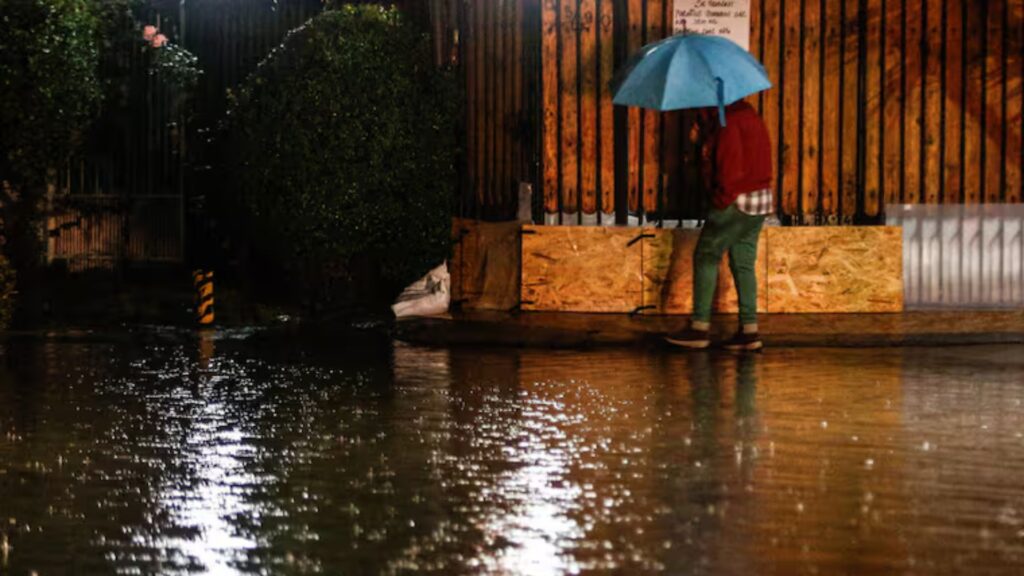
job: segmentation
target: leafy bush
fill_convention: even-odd
[[[78,143],[89,121],[97,111],[101,96],[101,88],[97,73],[99,54],[97,39],[99,27],[88,0],[0,0],[0,201],[4,252],[12,267],[18,271],[19,291],[29,298],[38,296],[37,275],[44,246],[39,226],[48,170],[58,168]],[[10,303],[11,293],[3,282],[10,280],[5,264],[0,285],[3,308]]]
[[[394,290],[432,267],[447,255],[450,223],[450,202],[455,181],[453,120],[457,106],[454,79],[431,64],[429,42],[394,9],[362,5],[328,10],[291,33],[231,98],[229,152],[235,189],[226,218],[240,219],[256,253],[275,270],[283,271],[308,304],[348,304],[368,296],[389,298]]]
[[[98,58],[97,23],[88,0],[0,0],[0,126],[2,154],[0,158],[0,177],[18,189],[25,185],[39,184],[45,177],[45,170],[56,166],[53,159],[63,159],[71,150],[83,127],[97,112],[101,94],[97,71]]]

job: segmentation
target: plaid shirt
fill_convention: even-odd
[[[773,189],[767,188],[741,194],[737,197],[736,206],[741,212],[751,215],[769,215],[775,212]]]

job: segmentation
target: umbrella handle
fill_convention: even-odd
[[[726,120],[724,102],[724,83],[720,77],[716,77],[715,79],[717,86],[718,108],[719,121],[721,127],[726,127]]]

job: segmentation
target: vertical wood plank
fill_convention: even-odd
[[[495,109],[493,120],[495,129],[494,190],[492,209],[499,210],[506,206],[509,195],[507,177],[507,131],[506,127],[507,101],[505,74],[509,67],[506,50],[508,36],[506,32],[506,22],[507,6],[510,0],[492,0],[493,5],[491,30],[494,37],[494,57],[490,65],[494,68],[492,90],[494,91]]]
[[[944,159],[943,190],[943,202],[947,204],[959,203],[963,197],[961,173],[963,169],[961,140],[963,135],[962,115],[964,108],[963,72],[964,58],[964,29],[963,0],[946,0],[946,38],[944,43],[945,55],[945,76],[946,76],[943,155]]]
[[[628,177],[629,183],[628,196],[629,212],[636,213],[640,211],[641,205],[639,176],[641,156],[641,143],[640,138],[642,117],[639,109],[631,106],[628,112],[628,140],[627,144],[628,152]],[[629,54],[635,53],[642,45],[643,32],[642,5],[643,0],[628,0],[628,16],[629,20],[627,44]]]
[[[773,87],[763,94],[761,112],[771,140],[775,177],[775,193],[777,208],[781,205],[781,169],[781,141],[779,109],[781,85],[780,80],[781,65],[780,60],[781,4],[783,0],[763,0],[763,9],[762,16],[764,31],[762,61]],[[688,135],[684,132],[681,136],[685,140]]]
[[[821,46],[821,14],[819,0],[805,0],[802,31],[803,69],[802,78],[803,88],[802,135],[801,153],[802,157],[802,172],[800,210],[802,214],[813,216],[817,211],[820,182],[819,177],[819,155],[820,151],[819,132],[821,127],[820,108],[821,86],[820,50]]]
[[[799,213],[800,137],[801,118],[800,114],[801,78],[800,62],[801,58],[802,26],[801,2],[786,1],[784,5],[783,17],[784,21],[783,60],[783,82],[781,87],[783,94],[781,159],[782,165],[782,212],[788,215],[795,216]]]
[[[486,1],[484,13],[485,67],[486,132],[485,196],[487,200],[485,208],[488,215],[498,203],[496,187],[496,173],[497,131],[498,125],[496,108],[497,104],[495,75],[497,71],[496,58],[496,36],[495,23],[496,19],[494,1]]]
[[[644,114],[643,171],[643,203],[645,213],[657,212],[658,206],[658,192],[660,184],[661,169],[660,165],[661,137],[661,116],[659,112],[647,110]],[[653,42],[663,37],[663,5],[662,0],[646,0],[647,14],[645,25],[645,44]]]
[[[984,50],[985,32],[986,24],[984,10],[978,10],[976,5],[968,4],[966,8],[966,18],[965,33],[967,42],[965,60],[966,71],[964,133],[964,145],[963,201],[968,204],[981,202],[982,174],[981,170],[982,152],[982,120],[983,112]]]
[[[496,97],[495,82],[495,74],[496,70],[495,61],[496,54],[495,45],[496,36],[495,31],[495,7],[494,2],[484,2],[482,11],[483,15],[482,39],[483,43],[483,90],[482,94],[484,103],[484,170],[483,174],[484,190],[483,196],[487,200],[484,204],[484,210],[488,217],[498,202],[496,191],[496,169],[498,164],[496,154],[498,148],[496,144],[498,137],[498,124],[496,120],[498,102]]]
[[[468,197],[476,198],[477,185],[476,158],[479,145],[476,137],[477,121],[478,95],[476,91],[476,72],[477,61],[474,46],[478,40],[475,27],[475,20],[476,4],[468,1],[465,5],[464,19],[467,24],[468,32],[463,39],[466,45],[463,66],[465,73],[466,107],[466,193]],[[463,201],[459,216],[466,216],[468,207]]]
[[[680,203],[680,197],[684,189],[681,183],[681,167],[684,162],[685,147],[682,141],[681,118],[682,112],[673,111],[664,113],[662,121],[663,129],[662,147],[663,145],[663,153],[662,172],[666,178],[664,191],[662,200],[664,209],[667,213],[666,218],[674,218],[678,215],[681,208]]]
[[[558,110],[559,91],[558,48],[559,26],[558,21],[559,0],[542,0],[542,36],[541,41],[542,57],[541,61],[542,77],[543,143],[543,179],[544,209],[547,214],[554,214],[558,212],[560,190],[559,163]]]
[[[476,170],[478,206],[487,206],[487,186],[488,130],[487,103],[488,99],[486,71],[489,66],[486,51],[486,15],[483,2],[476,2],[475,11],[475,42],[477,69],[476,79],[477,121],[477,149],[476,153],[477,171]]]
[[[600,73],[599,77],[600,89],[600,172],[601,210],[606,214],[615,214],[614,111],[610,83],[614,73],[613,0],[597,0],[600,5],[600,23],[599,32],[600,54]]]
[[[918,203],[921,198],[921,141],[923,120],[922,115],[922,89],[924,81],[922,70],[922,34],[923,0],[905,0],[905,11],[904,15],[905,29],[904,74],[904,93],[905,97],[904,108],[904,203]]]
[[[822,158],[821,189],[822,198],[821,205],[824,215],[834,215],[838,213],[840,181],[840,107],[841,87],[840,83],[842,28],[842,2],[835,0],[826,0],[824,54],[825,60],[824,64],[821,154]]]
[[[577,81],[577,30],[578,0],[561,0],[561,75],[560,79],[562,116],[561,121],[562,131],[561,138],[562,154],[561,158],[562,202],[562,212],[575,214],[579,209],[578,154],[578,122],[577,109],[579,102],[579,93]]]
[[[865,40],[867,44],[867,53],[865,65],[865,106],[864,185],[864,211],[867,216],[874,217],[879,214],[880,202],[879,194],[881,182],[880,158],[881,146],[881,41],[883,13],[881,0],[867,0],[867,6]]]
[[[659,203],[663,219],[679,217],[678,191],[673,188],[678,184],[677,177],[679,171],[681,150],[679,143],[680,123],[679,112],[668,112],[661,115],[661,143],[659,163],[660,169],[659,173],[661,189]],[[662,19],[662,37],[671,37],[674,33],[674,0],[663,0]]]
[[[750,0],[749,11],[750,19],[749,51],[758,61],[762,61],[761,32],[761,20],[762,16],[761,5],[761,0]],[[672,7],[675,0],[665,0],[666,12],[665,22],[668,28],[667,36],[672,34],[673,18],[673,14]],[[762,99],[762,92],[748,96],[747,100],[760,114]]]
[[[942,56],[943,34],[943,2],[932,0],[926,2],[926,14],[924,39],[925,98],[923,116],[925,121],[924,130],[924,171],[922,183],[922,201],[931,204],[941,203],[942,166],[941,162],[942,124],[942,87],[943,69]]]
[[[1004,123],[1003,112],[1004,97],[1003,91],[1005,64],[1003,56],[1003,32],[1005,20],[1005,0],[988,0],[988,12],[987,50],[985,62],[985,95],[984,137],[985,179],[984,189],[985,203],[998,203],[1002,200],[1004,189],[1002,176],[1004,163],[1003,146]]]
[[[530,177],[526,161],[525,151],[527,146],[522,129],[524,121],[523,114],[524,99],[523,80],[523,72],[526,65],[523,48],[524,0],[513,0],[514,5],[512,16],[513,51],[512,82],[512,123],[513,133],[512,140],[515,150],[513,157],[514,161],[514,175],[515,181],[528,181]],[[518,185],[512,194],[518,206]]]
[[[581,184],[582,208],[585,214],[594,214],[597,210],[597,172],[598,168],[597,155],[597,138],[598,90],[597,81],[599,60],[597,50],[597,24],[595,20],[595,0],[580,0],[580,20],[581,24],[580,41],[581,50],[579,59],[582,69],[581,115],[581,152],[582,180]]]
[[[903,0],[887,0],[885,12],[883,116],[886,129],[883,140],[883,160],[884,174],[883,178],[884,200],[886,204],[896,204],[902,202],[903,172],[903,131],[901,122],[903,109],[903,60],[904,56],[903,33],[904,19]]]
[[[496,208],[500,219],[507,218],[511,211],[512,201],[510,156],[512,149],[510,139],[509,110],[511,104],[509,74],[511,67],[511,38],[509,27],[509,9],[513,0],[496,0],[496,58],[495,85],[497,104],[496,118],[498,139],[497,146],[496,190],[497,194]]]
[[[503,86],[504,100],[503,127],[505,143],[504,176],[504,189],[503,218],[511,218],[515,216],[518,195],[515,183],[518,173],[515,163],[517,145],[516,138],[515,93],[515,79],[514,70],[519,64],[516,57],[515,46],[515,5],[520,0],[504,0],[504,22],[503,27],[504,51]]]
[[[1007,99],[1006,118],[1007,135],[1006,156],[1006,203],[1020,203],[1022,198],[1022,168],[1024,168],[1024,146],[1022,146],[1022,125],[1024,121],[1021,110],[1024,105],[1024,0],[1009,0],[1008,11],[1008,42],[1006,48]]]

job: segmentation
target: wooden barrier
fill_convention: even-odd
[[[602,227],[522,226],[521,252],[515,252],[518,227],[515,223],[489,224],[457,220],[453,230],[458,240],[452,260],[453,298],[469,309],[512,309],[518,293],[523,310],[573,312],[688,314],[692,309],[692,252],[699,236],[699,230]],[[898,227],[769,227],[763,231],[758,256],[758,311],[777,313],[890,312],[903,311],[902,230]],[[738,304],[726,255],[722,263],[714,311],[734,314]]]
[[[628,313],[640,308],[642,301],[642,268],[640,235],[644,230],[636,228],[530,226],[524,226],[522,241],[522,309],[576,312],[609,312]]]
[[[519,239],[520,225],[516,222],[491,223],[462,219],[454,219],[452,230],[453,249],[449,267],[451,278],[451,293],[453,305],[465,310],[507,310],[517,306],[520,298],[520,246]]]
[[[800,228],[767,228],[767,312],[774,313],[845,312],[898,312],[903,310],[902,231],[900,227],[800,227]]]
[[[645,312],[663,314],[688,314],[692,312],[692,254],[699,237],[699,230],[687,229],[648,229],[644,232],[651,237],[644,239],[642,260],[644,276],[643,305]],[[714,301],[714,311],[726,313],[738,312],[738,300],[728,265],[728,255],[721,262],[719,273],[719,282]],[[767,274],[767,250],[766,233],[762,232],[757,265],[758,275],[758,311],[767,312],[766,284]]]

